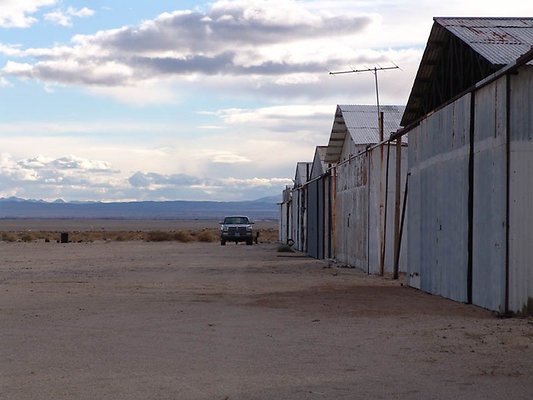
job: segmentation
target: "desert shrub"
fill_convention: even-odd
[[[20,235],[20,239],[24,242],[30,242],[34,240],[34,238],[32,234],[28,233],[22,233],[24,234]]]
[[[206,230],[198,234],[197,239],[200,242],[213,242],[217,240],[217,239],[216,235],[213,232]]]
[[[288,245],[284,244],[278,246],[277,251],[280,252],[294,252],[293,248]]]
[[[119,234],[115,237],[116,242],[117,241],[126,241],[126,239],[123,235]]]
[[[147,235],[147,241],[152,241],[156,242],[161,241],[168,241],[173,240],[173,236],[168,232],[158,231],[149,231]]]
[[[174,233],[174,240],[186,243],[187,242],[189,242],[193,240],[190,234],[186,232],[182,231],[178,231]]]
[[[16,236],[10,233],[6,232],[2,232],[1,236],[1,240],[7,242],[13,242],[17,240]]]

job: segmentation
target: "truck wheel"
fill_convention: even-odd
[[[223,246],[227,245],[226,244],[225,240],[221,240],[221,245]]]
[[[253,239],[248,239],[246,242],[247,245],[252,245],[253,243]]]

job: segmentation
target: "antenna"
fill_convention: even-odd
[[[378,77],[378,71],[384,70],[401,69],[393,62],[394,66],[386,67],[380,67],[380,66],[372,68],[358,69],[347,70],[345,71],[329,72],[330,75],[337,75],[341,74],[356,73],[371,72],[375,75],[376,98],[377,104],[378,122],[380,118],[380,105],[379,100]]]

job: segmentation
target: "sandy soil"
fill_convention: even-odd
[[[533,320],[529,318],[501,319],[488,311],[422,293],[395,282],[365,275],[353,269],[338,268],[297,254],[277,253],[274,245],[230,245],[223,247],[215,243],[129,242],[62,244],[42,243],[0,243],[0,399],[122,399],[249,400],[294,399],[533,399]]]

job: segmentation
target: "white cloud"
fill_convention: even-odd
[[[72,26],[71,17],[60,10],[57,10],[52,12],[44,14],[44,19],[53,23],[59,25],[67,27]]]
[[[230,177],[219,180],[224,186],[239,187],[245,186],[250,187],[281,187],[292,184],[292,180],[287,178],[258,178],[242,179]]]
[[[335,109],[332,105],[288,105],[286,106],[273,106],[254,109],[225,109],[221,110],[216,113],[226,124],[255,124],[259,125],[270,124],[268,125],[283,123],[296,119],[298,120],[321,117],[325,117],[330,118]]]
[[[93,35],[75,35],[70,46],[23,50],[18,47],[1,44],[0,51],[11,57],[34,57],[31,69],[13,68],[14,64],[4,67],[2,74],[70,85],[80,85],[100,88],[133,86],[152,81],[166,81],[170,79],[195,79],[195,75],[220,76],[276,76],[295,75],[278,81],[281,86],[293,82],[312,82],[314,78],[310,74],[327,70],[325,58],[318,55],[310,41],[328,38],[359,35],[372,23],[372,17],[353,13],[336,14],[308,11],[302,3],[293,0],[255,1],[218,1],[205,13],[197,11],[177,11],[163,14],[136,27],[127,27],[99,32]],[[88,15],[88,10],[56,11],[47,14],[46,18],[68,26],[73,15]],[[307,51],[297,51],[303,48],[301,41],[309,44]]]
[[[104,97],[109,97],[119,102],[135,106],[166,104],[179,103],[181,97],[178,91],[174,90],[171,84],[166,82],[148,81],[140,82],[133,86],[90,86],[86,88],[87,92],[96,95]]]
[[[284,177],[293,175],[294,160],[308,160],[313,156],[314,146],[326,142],[331,125],[334,107],[330,106],[311,108],[293,106],[211,112],[211,118],[221,118],[217,124],[221,129],[208,131],[204,134],[183,136],[166,134],[184,129],[178,125],[156,124],[113,121],[46,122],[6,123],[0,124],[0,128],[5,134],[0,137],[0,148],[12,154],[10,168],[4,168],[0,182],[2,188],[26,188],[26,192],[17,192],[20,197],[47,198],[62,197],[66,199],[93,200],[107,200],[131,198],[144,199],[205,199],[224,200],[251,199],[277,194],[288,181]],[[299,128],[289,133],[285,130],[292,125],[289,121],[300,122]],[[94,138],[106,133],[106,142]],[[191,181],[187,185],[178,184],[187,178]],[[263,121],[259,129],[255,121]],[[148,144],[145,139],[148,135],[151,139]]]
[[[7,153],[1,153],[0,158],[0,183],[2,188],[0,196],[13,196],[51,200],[59,197],[69,200],[123,200],[124,198],[154,200],[198,199],[233,200],[253,199],[276,194],[291,180],[284,178],[270,178],[200,177],[182,173],[172,174],[164,174],[153,172],[136,172],[129,175],[113,169],[109,163],[101,160],[92,160],[73,155],[56,158],[39,155],[29,158],[17,160]]]
[[[60,10],[60,9],[44,14],[44,19],[58,25],[69,27],[73,26],[72,19],[73,17],[84,18],[89,17],[94,15],[94,10],[84,7],[78,10],[71,7],[68,7],[66,11]]]
[[[78,10],[75,9],[71,7],[68,7],[67,12],[69,15],[81,18],[89,17],[94,15],[94,10],[84,7]]]
[[[219,153],[213,155],[212,161],[213,163],[226,164],[235,164],[250,163],[252,160],[244,156],[239,155],[228,152],[217,152]]]
[[[2,0],[0,3],[0,27],[7,28],[27,28],[38,20],[31,16],[41,8],[46,6],[50,6],[56,4],[58,0]]]
[[[109,163],[97,160],[90,160],[71,155],[61,157],[56,159],[39,155],[26,159],[16,161],[8,154],[2,154],[0,164],[0,180],[5,187],[14,186],[20,186],[24,184],[57,185],[68,186],[83,184],[87,186],[97,185],[102,182],[102,175],[111,176],[119,172],[112,169]],[[110,184],[106,181],[106,185]]]

